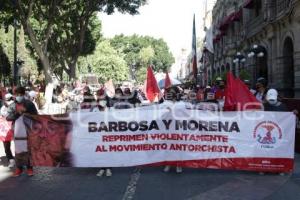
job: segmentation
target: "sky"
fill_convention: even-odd
[[[140,14],[133,16],[126,14],[115,13],[111,15],[100,13],[99,16],[102,22],[102,32],[104,36],[110,38],[121,33],[125,35],[132,35],[134,34],[151,36],[158,39],[163,38],[167,43],[175,59],[181,54],[181,49],[186,49],[188,53],[191,51],[192,43],[192,32],[193,16],[195,13],[196,21],[196,29],[197,37],[201,38],[204,37],[203,26],[204,8],[205,0],[148,0],[148,4],[139,9]],[[206,0],[209,2],[214,0]]]

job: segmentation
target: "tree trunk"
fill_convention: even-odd
[[[44,70],[45,80],[47,84],[53,82],[52,78],[52,74],[51,70],[50,63],[49,59],[45,52],[44,52],[42,48],[42,44],[39,43],[33,30],[29,22],[29,17],[30,17],[32,13],[32,9],[34,4],[34,0],[30,1],[29,7],[28,9],[28,13],[25,13],[21,5],[21,0],[18,0],[15,2],[19,12],[21,23],[25,29],[28,37],[31,42],[32,46],[35,50],[37,54],[40,59]]]
[[[53,82],[51,68],[49,59],[46,54],[42,51],[42,47],[41,46],[37,40],[33,31],[30,25],[26,22],[23,25],[26,29],[27,34],[32,44],[32,45],[39,57],[43,66],[44,73],[45,77],[46,84],[51,83]]]
[[[76,61],[72,61],[72,62],[69,66],[70,71],[69,76],[69,77],[71,81],[76,80],[76,66],[77,58]]]

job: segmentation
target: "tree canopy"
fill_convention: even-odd
[[[156,39],[152,37],[148,36],[142,36],[134,35],[130,36],[118,35],[111,39],[111,45],[117,50],[121,53],[124,54],[124,58],[128,66],[132,68],[136,73],[137,81],[140,82],[144,81],[146,69],[148,65],[153,65],[153,69],[157,72],[162,71],[164,72],[169,70],[172,65],[175,61],[175,60],[166,42],[162,39]]]
[[[52,81],[53,72],[59,63],[72,79],[76,77],[76,64],[79,56],[87,54],[94,50],[97,38],[93,37],[93,28],[98,23],[94,24],[97,12],[105,12],[110,14],[117,10],[122,13],[128,13],[133,15],[138,13],[138,8],[146,3],[146,0],[95,0],[20,0],[2,0],[0,7],[0,21],[5,26],[12,25],[14,21],[14,17],[21,24],[22,24],[31,43],[32,48],[37,56],[43,68],[46,80],[48,82]]]
[[[102,84],[110,79],[111,79],[117,82],[127,80],[128,76],[129,69],[122,55],[111,46],[108,40],[104,40],[97,45],[95,52],[91,55],[84,57],[80,57],[78,64],[78,69],[80,74],[84,74],[91,73],[96,74]]]
[[[9,76],[11,72],[11,67],[8,56],[6,54],[4,51],[4,50],[1,44],[0,45],[0,80],[4,82],[5,84],[5,80],[9,79]]]

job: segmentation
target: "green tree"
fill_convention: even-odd
[[[19,77],[20,75],[23,79],[30,80],[30,78],[37,77],[38,74],[36,61],[30,54],[30,52],[26,46],[25,37],[23,27],[21,27],[19,33],[19,39],[17,47],[18,53],[18,59],[24,63],[20,66],[18,73],[19,71]]]
[[[139,59],[143,67],[144,66],[151,64],[155,55],[155,53],[154,49],[150,46],[146,47],[145,49],[145,47],[140,50],[139,55]]]
[[[96,48],[94,53],[85,57],[80,57],[78,64],[78,69],[80,74],[85,74],[90,73],[88,68],[91,68],[93,74],[97,75],[101,83],[103,83],[111,79],[117,82],[127,80],[128,74],[129,69],[125,61],[119,53],[110,45],[109,41],[105,40],[98,44]]]
[[[2,46],[3,50],[7,56],[9,60],[11,67],[13,64],[14,53],[13,42],[13,28],[11,27],[9,27],[5,30],[4,28],[0,28],[0,36],[1,34],[0,41],[0,45]]]
[[[6,84],[6,80],[9,80],[11,73],[11,68],[8,56],[6,54],[4,51],[4,50],[1,44],[0,45],[0,81],[4,83],[5,84]]]
[[[18,60],[24,61],[21,67],[21,69],[19,69],[19,73],[22,77],[27,79],[29,75],[34,75],[34,77],[37,73],[37,65],[36,61],[34,57],[32,57],[30,50],[28,47],[28,43],[25,41],[29,41],[28,40],[24,34],[24,31],[21,26],[18,30],[17,35],[18,35],[17,42],[17,52]],[[6,29],[0,27],[0,44],[2,47],[3,52],[7,55],[10,65],[8,65],[12,68],[6,70],[9,70],[9,73],[13,71],[12,67],[14,64],[14,56],[13,27],[9,25]],[[7,78],[11,78],[13,77],[9,77]],[[8,74],[11,75],[11,73]]]
[[[58,27],[54,27],[54,33],[51,35],[48,46],[48,50],[50,53],[49,58],[54,74],[62,79],[62,74],[64,70],[69,76],[69,77],[74,78],[76,73],[76,67],[78,56],[85,56],[92,53],[95,49],[97,43],[101,37],[101,23],[95,14],[94,16],[91,17],[90,22],[86,31],[84,41],[84,45],[80,53],[79,53],[77,49],[75,44],[77,44],[78,40],[78,35],[74,34],[78,29],[79,24],[72,23],[72,21],[75,21],[76,16],[73,16],[68,19],[64,19],[64,28]]]
[[[175,60],[166,42],[162,39],[156,39],[152,37],[148,36],[142,36],[134,35],[130,36],[118,35],[111,39],[111,44],[117,51],[122,53],[126,62],[128,66],[134,66],[136,72],[136,76],[139,82],[143,82],[145,78],[146,74],[146,69],[149,64],[153,65],[153,69],[158,72],[161,71],[168,71],[172,65],[175,61]]]
[[[109,14],[113,13],[116,9],[122,13],[138,14],[138,8],[146,3],[146,0],[110,0],[108,1],[100,0],[32,0],[1,0],[0,13],[2,12],[0,21],[5,25],[12,24],[14,15],[25,29],[32,46],[42,65],[47,83],[52,81],[53,68],[50,58],[52,52],[48,48],[54,33],[58,32],[62,34],[66,37],[68,33],[77,39],[72,41],[74,42],[71,49],[72,53],[65,61],[68,65],[71,79],[76,77],[76,64],[79,57],[83,52],[84,47],[89,46],[86,41],[86,38],[89,37],[87,31],[91,23],[91,18],[99,12],[105,12]],[[62,41],[58,40],[53,42],[64,45]],[[71,31],[63,32],[66,28]],[[59,48],[60,52],[65,48]]]
[[[146,79],[147,73],[147,68],[145,67],[143,67],[139,69],[138,70],[136,73],[136,78],[138,83],[143,84]]]

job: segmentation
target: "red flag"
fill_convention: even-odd
[[[260,110],[262,107],[261,103],[257,100],[255,96],[251,93],[249,89],[245,84],[245,83],[238,78],[237,78],[235,82],[236,82],[236,87],[237,87],[235,95],[236,97],[236,101],[238,102],[238,106],[239,106],[238,110]]]
[[[147,99],[151,102],[154,102],[156,100],[160,97],[160,90],[158,86],[157,82],[152,69],[150,65],[147,69],[147,74],[146,91],[146,95]]]
[[[261,104],[250,91],[246,85],[238,78],[236,79],[231,72],[227,72],[227,83],[225,91],[225,97],[224,110],[227,111],[239,111],[255,109],[259,109],[261,108]]]
[[[227,82],[225,90],[225,98],[224,107],[224,111],[235,111],[237,103],[235,97],[235,79],[232,73],[230,72],[227,73],[227,78],[226,80]]]
[[[164,87],[165,89],[171,87],[171,80],[169,76],[168,72],[166,73],[165,82],[165,86]]]

